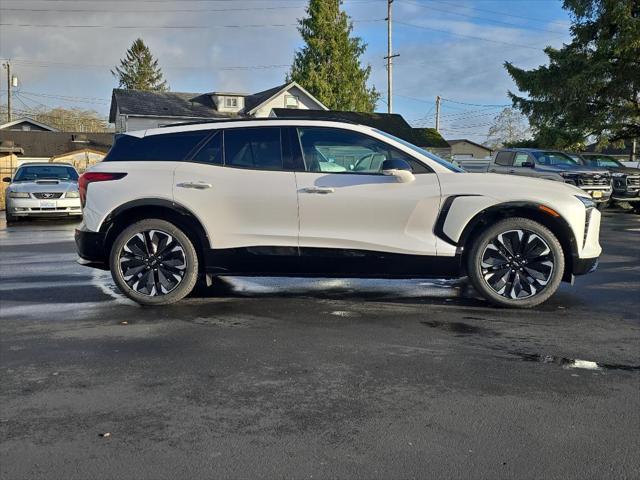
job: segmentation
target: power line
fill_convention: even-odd
[[[221,12],[246,11],[265,10],[299,9],[306,7],[306,4],[294,5],[274,7],[254,7],[232,8],[200,9],[148,9],[144,10],[138,9],[127,9],[127,13],[198,13]],[[12,8],[0,7],[0,11],[31,12],[48,12],[71,13],[118,13],[113,9],[90,9],[86,8],[78,9],[62,9],[40,8]]]
[[[49,28],[76,28],[85,29],[94,28],[117,29],[170,29],[187,30],[191,29],[198,30],[205,30],[222,28],[226,29],[249,28],[258,28],[273,27],[278,28],[285,27],[298,26],[298,23],[288,24],[253,24],[231,25],[162,25],[156,26],[142,25],[113,25],[95,24],[91,25],[83,24],[44,24],[22,23],[0,23],[0,26],[24,28],[22,27]],[[384,19],[368,19],[364,20],[352,20],[353,23],[367,23],[384,21]]]
[[[114,64],[87,64],[60,62],[41,61],[29,59],[22,59],[20,57],[10,59],[15,65],[30,67],[54,67],[58,66],[62,67],[103,68],[112,68],[119,62],[119,58]],[[204,65],[198,66],[182,66],[162,65],[162,69],[204,69],[227,70],[255,70],[272,69],[289,68],[291,64],[273,64],[269,65],[256,65],[234,66],[225,66],[219,67],[214,65],[208,66]]]
[[[491,19],[484,17],[479,17],[474,15],[456,12],[448,10],[439,9],[434,7],[420,4],[413,1],[408,0],[405,2],[422,8],[451,15],[455,15],[475,19],[482,20],[493,23],[508,26],[513,28],[517,28],[523,30],[533,30],[552,33],[556,34],[563,33],[556,30],[551,30],[538,27],[530,26],[525,26],[498,20]]]
[[[474,36],[456,33],[445,30],[435,29],[433,28],[401,21],[397,21],[394,23],[415,28],[444,33],[449,35],[478,40],[494,43],[530,49],[540,51],[543,47],[535,47],[528,45],[518,44]]]
[[[445,98],[442,98],[442,100],[451,103],[470,106],[483,107],[509,107],[512,105],[510,104],[477,104],[458,101],[453,100]]]
[[[554,23],[564,26],[563,22],[558,20],[549,21],[535,18],[507,13],[475,7],[470,7],[466,5],[462,5],[440,0],[424,0],[426,1],[433,2],[444,5],[458,8],[461,7],[469,8],[469,9],[482,12],[495,14],[507,17],[522,19],[536,22],[545,24]]]

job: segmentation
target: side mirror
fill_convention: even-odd
[[[525,161],[527,162],[523,162],[521,166],[527,168],[535,168],[535,163],[530,161]]]
[[[415,176],[412,172],[412,169],[409,163],[401,159],[388,159],[383,162],[382,167],[382,172],[384,175],[391,176],[395,177],[399,183],[409,183],[415,180]]]
[[[11,183],[11,177],[5,177],[1,180],[6,183]]]

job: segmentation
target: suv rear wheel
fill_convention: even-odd
[[[548,229],[535,221],[525,218],[512,218],[500,221],[483,231],[473,243],[467,261],[467,271],[474,288],[491,303],[501,306],[520,308],[529,308],[543,303],[556,291],[562,279],[565,266],[563,250],[556,236]]]
[[[173,224],[162,219],[145,219],[130,226],[120,233],[113,244],[110,254],[110,270],[115,283],[126,296],[143,305],[165,305],[179,301],[191,292],[197,280],[198,272],[198,259],[194,246],[184,232]]]

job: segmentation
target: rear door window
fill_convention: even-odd
[[[200,149],[193,157],[191,161],[208,164],[217,165],[223,165],[222,136],[224,135],[220,132],[216,132]]]
[[[281,138],[281,129],[277,127],[259,127],[257,128],[229,128],[224,131],[224,161],[226,166],[264,170],[283,170],[283,164]]]
[[[211,134],[211,130],[200,130],[196,131],[151,135],[140,138],[130,135],[124,135],[116,136],[115,143],[103,161],[182,161],[203,141]]]
[[[498,165],[507,166],[511,166],[512,164],[513,152],[499,152],[496,156],[495,163]]]

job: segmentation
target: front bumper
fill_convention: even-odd
[[[45,200],[41,200],[30,198],[12,198],[8,197],[6,206],[7,210],[12,216],[19,217],[33,217],[37,216],[41,217],[58,216],[82,216],[82,210],[79,198]]]
[[[590,195],[593,201],[597,203],[601,203],[609,201],[612,195],[612,188],[595,188],[587,186],[580,186],[580,188]]]
[[[640,189],[615,189],[612,195],[612,199],[618,201],[631,202],[635,202],[640,201]]]
[[[77,262],[83,265],[101,269],[108,270],[108,256],[105,249],[105,242],[106,234],[102,232],[93,232],[80,229],[75,229],[75,239],[77,251],[80,258]]]

